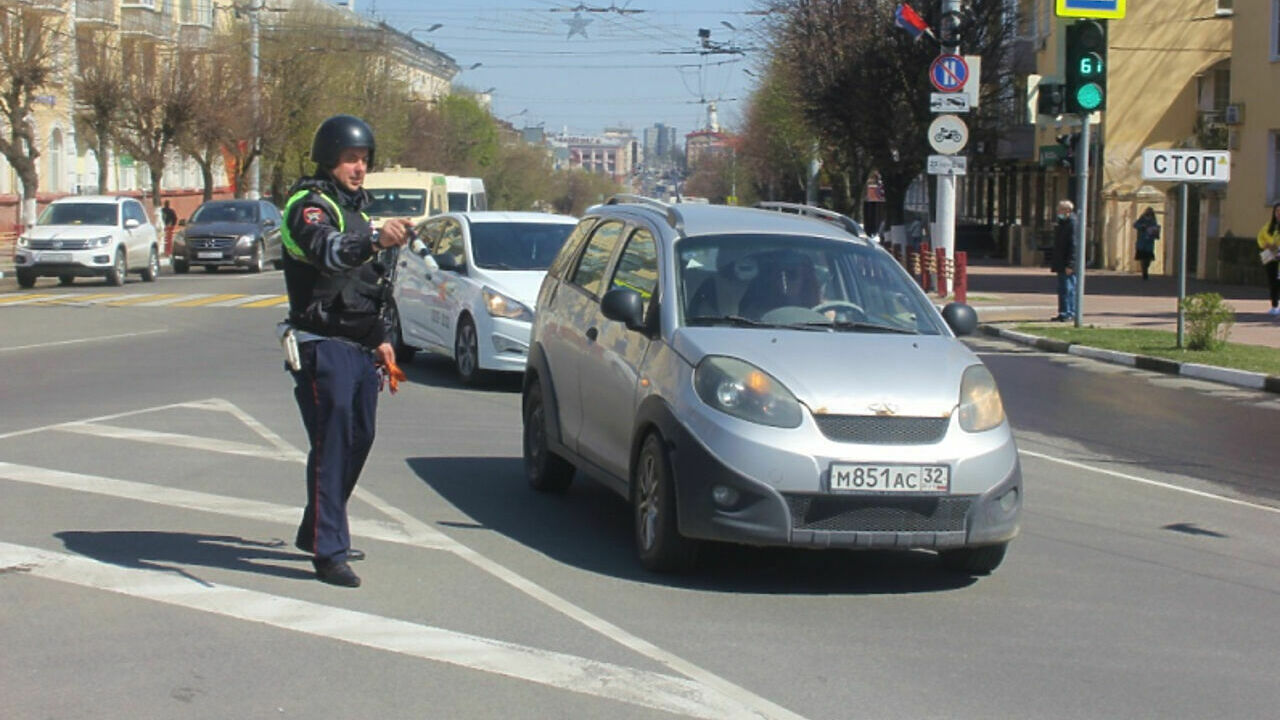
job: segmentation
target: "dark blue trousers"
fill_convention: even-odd
[[[351,545],[346,506],[374,441],[379,378],[370,352],[350,343],[337,340],[321,340],[300,344],[302,371],[292,372],[295,382],[295,396],[310,442],[306,471],[307,502],[296,540],[299,547],[311,550],[319,562],[345,561]]]

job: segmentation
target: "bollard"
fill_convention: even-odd
[[[955,276],[954,281],[955,301],[962,303],[967,303],[967,252],[960,251],[955,253]]]
[[[948,280],[953,277],[953,269],[950,262],[946,256],[946,248],[939,248],[936,250],[937,286],[937,294],[944,299],[948,294]]]
[[[922,243],[920,247],[921,261],[921,286],[926,292],[930,291],[932,284],[931,279],[933,275],[933,256],[931,250],[931,246],[927,243]]]

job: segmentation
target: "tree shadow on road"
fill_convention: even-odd
[[[469,457],[408,459],[409,467],[438,493],[476,523],[441,523],[455,537],[466,544],[466,533],[476,529],[497,532],[560,563],[621,579],[693,589],[760,594],[896,594],[938,592],[963,588],[975,583],[975,577],[944,571],[932,553],[761,548],[715,543],[703,544],[697,569],[686,575],[657,574],[644,570],[636,559],[632,542],[632,518],[630,506],[613,492],[579,474],[565,495],[549,495],[533,491],[526,485],[521,458]]]
[[[309,560],[310,556],[287,548],[283,540],[259,541],[236,536],[160,531],[62,531],[53,535],[63,541],[67,550],[103,562],[129,568],[170,572],[207,586],[213,584],[189,572],[188,566],[199,566],[260,574],[290,579],[314,579],[309,563],[298,569],[276,566],[270,562]]]

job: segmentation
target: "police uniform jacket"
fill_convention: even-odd
[[[379,250],[375,245],[373,228],[363,210],[370,200],[364,190],[348,193],[319,170],[315,176],[299,180],[290,191],[285,211],[283,266],[290,307],[289,321],[296,327],[314,334],[350,340],[370,348],[379,346],[389,335],[381,313],[388,281],[386,265],[377,261]]]

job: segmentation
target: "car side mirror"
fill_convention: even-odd
[[[185,226],[188,222],[184,219],[179,219],[177,223],[178,226]]]
[[[978,323],[977,312],[965,303],[953,302],[947,304],[942,311],[942,317],[957,336],[971,335],[976,331]]]
[[[131,218],[124,220],[124,225],[125,229],[133,229],[139,226],[141,224],[138,220]]]
[[[606,318],[614,321],[621,322],[630,330],[641,331],[646,329],[644,318],[644,300],[639,293],[632,289],[623,287],[617,287],[606,292],[601,301],[601,311]]]
[[[448,253],[440,253],[431,255],[438,269],[448,271],[463,272],[464,266],[456,262],[453,255]]]

